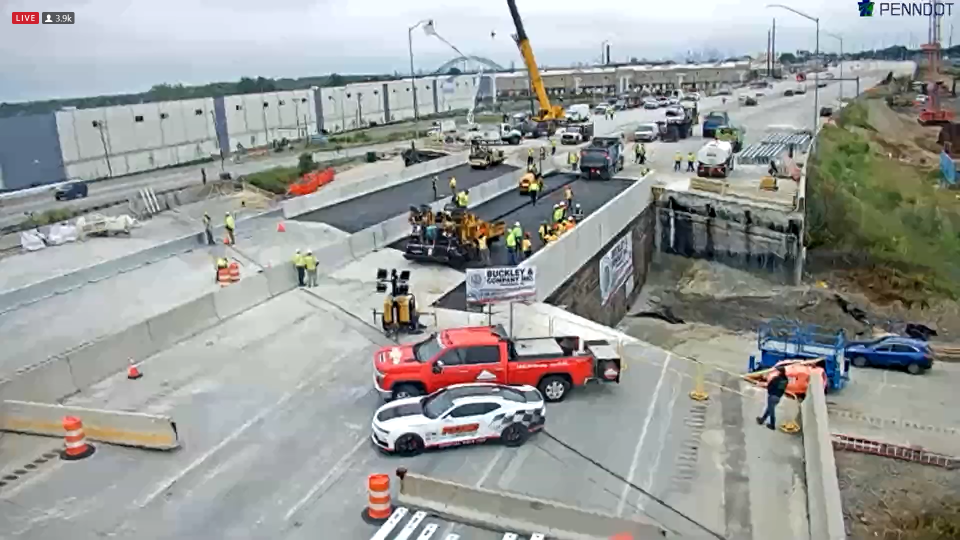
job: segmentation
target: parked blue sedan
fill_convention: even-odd
[[[872,367],[905,368],[910,374],[919,374],[931,368],[933,364],[933,354],[927,342],[910,338],[894,337],[887,337],[871,342],[854,343],[848,346],[845,351],[846,357],[850,359],[855,367],[859,367],[874,366]]]

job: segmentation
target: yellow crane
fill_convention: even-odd
[[[564,118],[564,108],[559,105],[551,105],[548,97],[538,68],[535,59],[532,48],[518,11],[515,0],[506,0],[517,32],[514,37],[527,69],[531,86],[538,99],[540,110],[534,120],[539,121],[559,120]]]

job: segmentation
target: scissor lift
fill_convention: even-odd
[[[761,326],[758,332],[758,349],[761,353],[759,364],[754,356],[750,356],[749,372],[771,368],[781,361],[794,359],[807,360],[822,358],[824,371],[827,378],[827,390],[834,391],[843,388],[849,379],[849,364],[844,355],[846,341],[844,332],[829,329],[816,325],[805,325],[789,321],[771,321]]]

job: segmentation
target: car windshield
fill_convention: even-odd
[[[446,391],[441,390],[429,396],[424,397],[421,402],[423,409],[423,415],[431,419],[437,419],[453,405],[453,397]]]
[[[642,126],[638,126],[636,131],[642,133],[652,132],[653,131],[653,127],[648,125],[640,125]]]
[[[709,120],[714,121],[722,121],[724,120],[724,116],[722,114],[718,113],[709,113],[706,118]]]
[[[414,346],[414,355],[419,362],[425,362],[430,360],[443,350],[443,346],[439,339],[439,335],[432,335],[430,338]]]

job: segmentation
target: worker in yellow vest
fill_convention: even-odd
[[[481,233],[477,240],[477,245],[479,253],[480,261],[483,266],[490,266],[491,263],[487,237],[485,233]]]
[[[687,158],[687,172],[695,172],[695,164],[696,158],[694,152],[689,152]]]
[[[527,164],[528,168],[532,166],[534,162],[534,149],[532,148],[528,148]]]
[[[317,264],[318,262],[315,256],[313,255],[312,250],[308,250],[306,254],[303,258],[305,271],[307,279],[307,287],[316,287],[318,282],[318,273]]]
[[[225,217],[225,228],[229,238],[229,241],[231,245],[235,244],[235,222],[234,218],[230,212],[226,212]]]
[[[549,227],[547,221],[542,221],[538,229],[538,234],[540,239],[542,243],[546,243],[546,237],[549,232]]]
[[[675,153],[674,160],[674,171],[676,172],[680,172],[681,170],[682,159],[682,155],[679,151]]]
[[[572,208],[572,203],[574,194],[573,193],[572,188],[569,184],[564,187],[564,198],[567,208]]]
[[[523,236],[521,243],[521,250],[523,254],[524,260],[532,256],[532,243],[530,239],[530,233],[526,232]]]
[[[461,208],[467,208],[469,201],[468,190],[464,190],[457,194],[456,201],[456,205]]]
[[[555,156],[556,152],[556,140],[551,140],[551,156]]]
[[[568,162],[571,166],[571,171],[576,172],[577,171],[579,159],[577,152],[570,152],[569,155]]]
[[[532,206],[535,206],[538,198],[542,180],[536,176],[528,185],[528,193],[530,197]]]
[[[298,279],[298,283],[300,287],[305,286],[305,261],[300,249],[297,249],[292,259],[292,261],[296,269]]]
[[[563,218],[564,210],[561,204],[559,203],[554,205],[552,216],[553,222],[556,223],[560,222]]]
[[[451,194],[451,196],[455,196],[456,192],[457,182],[455,177],[451,176],[449,180],[449,186]]]
[[[514,266],[518,263],[517,256],[517,240],[512,231],[508,231],[506,234],[505,242],[508,252],[508,257],[509,265]]]

